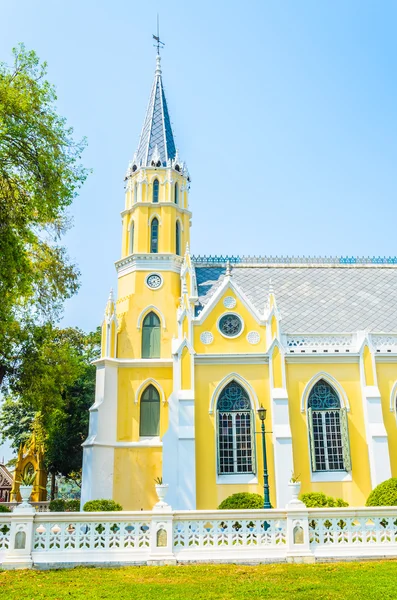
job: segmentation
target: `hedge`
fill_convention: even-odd
[[[315,508],[338,507],[345,507],[350,505],[341,498],[335,498],[328,496],[321,492],[308,492],[310,493],[300,494],[300,500],[309,508]]]
[[[250,493],[236,493],[224,499],[218,507],[218,509],[222,510],[243,509],[263,509],[263,503],[264,501],[262,496],[258,494]]]
[[[376,487],[372,491],[369,496],[366,502],[366,506],[397,506],[397,478],[391,478],[381,483]]]
[[[49,504],[49,510],[52,512],[76,512],[80,511],[80,500],[72,499],[64,499],[60,498],[52,500]]]
[[[121,505],[117,503],[113,500],[101,499],[96,500],[92,500],[88,501],[84,504],[83,511],[88,512],[113,511],[122,511],[123,509]]]

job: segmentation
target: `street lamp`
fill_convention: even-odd
[[[264,500],[263,509],[271,509],[272,507],[270,502],[269,489],[268,477],[267,460],[266,448],[265,435],[265,428],[266,410],[262,405],[257,410],[259,418],[261,422],[262,443],[263,457],[263,476],[264,484],[263,482],[264,494]]]

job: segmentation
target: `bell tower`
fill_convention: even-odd
[[[147,306],[156,306],[168,322],[163,332],[165,336],[161,354],[170,357],[172,336],[177,334],[175,313],[181,293],[180,286],[180,274],[183,254],[190,241],[191,214],[189,210],[188,195],[191,180],[186,165],[180,158],[176,147],[163,85],[160,54],[157,54],[154,81],[137,149],[125,175],[125,207],[122,213],[122,245],[121,258],[116,264],[119,280],[117,313],[123,315],[132,308],[131,302],[126,306],[122,299],[134,295],[134,308],[142,311]],[[123,340],[123,329],[121,321],[117,358],[139,358],[132,330],[128,336],[127,348]],[[167,320],[165,313],[170,308],[172,312]]]

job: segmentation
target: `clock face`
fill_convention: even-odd
[[[160,275],[158,274],[152,274],[147,277],[146,282],[147,286],[152,289],[156,289],[159,288],[162,284],[162,279]]]

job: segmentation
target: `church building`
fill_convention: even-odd
[[[122,215],[122,253],[116,264],[118,279],[117,297],[110,293],[103,320],[101,358],[97,359],[96,399],[90,410],[89,434],[84,446],[82,500],[105,498],[117,500],[125,510],[150,510],[156,502],[155,479],[161,476],[169,488],[166,500],[175,509],[216,509],[223,499],[235,492],[263,493],[263,459],[259,407],[264,406],[271,506],[284,508],[289,499],[288,483],[292,473],[299,476],[303,492],[318,491],[344,499],[351,505],[363,505],[373,487],[391,476],[397,477],[397,259],[304,258],[196,256],[190,246],[191,213],[189,202],[190,179],[188,170],[176,147],[163,86],[160,56],[157,56],[155,75],[138,147],[125,176],[125,205]]]

